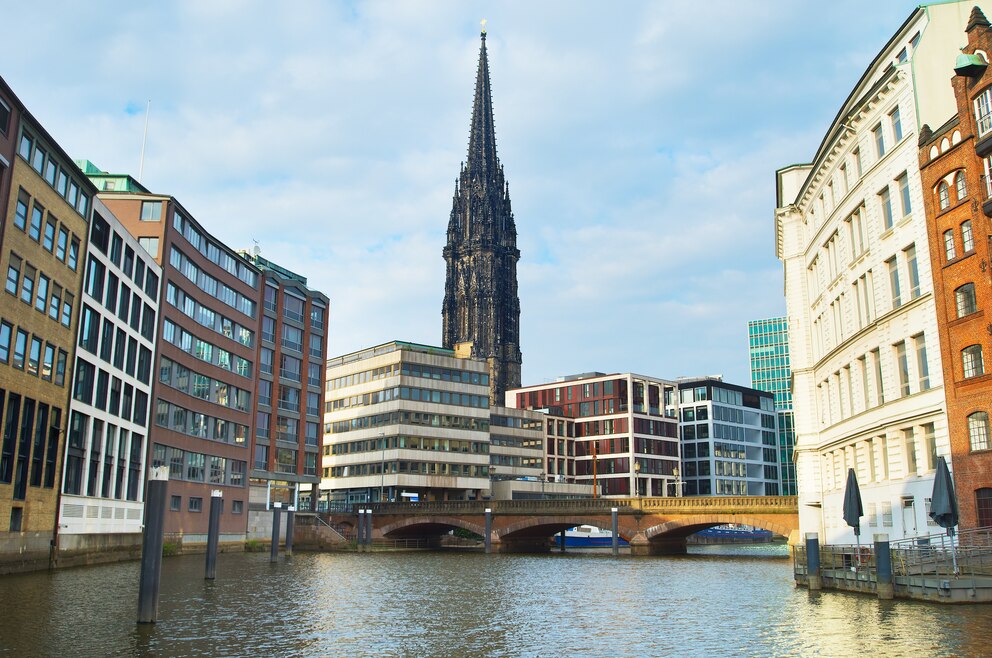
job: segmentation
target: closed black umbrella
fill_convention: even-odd
[[[957,502],[952,479],[945,459],[942,455],[938,459],[931,500],[931,508],[929,516],[940,526],[946,529],[947,534],[950,538],[953,565],[955,573],[957,573],[956,553],[953,539],[955,532],[954,528],[958,523],[959,515]]]
[[[863,515],[863,507],[858,483],[855,471],[852,467],[848,472],[843,505],[843,517],[846,523],[854,529],[855,536],[859,538],[860,532],[860,519]]]
[[[843,507],[843,517],[848,526],[853,528],[856,539],[857,548],[857,552],[854,559],[855,571],[861,559],[860,534],[860,519],[863,515],[863,507],[855,470],[852,467],[848,472],[848,476],[845,491]]]

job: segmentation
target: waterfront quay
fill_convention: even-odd
[[[992,622],[989,606],[935,606],[834,592],[812,592],[796,587],[784,546],[754,547],[690,547],[690,555],[614,558],[611,554],[573,551],[565,554],[521,555],[444,552],[300,553],[271,564],[267,553],[220,554],[216,581],[204,581],[202,554],[164,559],[158,623],[136,625],[138,562],[6,576],[0,607],[0,653],[23,656],[239,655],[474,656],[771,656],[974,656],[987,655],[987,630]]]

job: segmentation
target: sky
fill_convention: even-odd
[[[486,21],[498,154],[506,173],[518,233],[523,385],[539,384],[582,371],[629,372],[664,378],[720,374],[733,383],[750,383],[746,322],[784,314],[783,275],[774,250],[775,169],[812,159],[829,123],[869,63],[916,6],[906,0],[816,0],[565,2],[433,0],[274,3],[243,0],[189,0],[164,3],[39,2],[14,4],[5,10],[5,45],[0,74],[71,157],[89,159],[106,172],[138,174],[147,103],[151,100],[141,182],[153,191],[175,196],[209,232],[235,249],[259,246],[263,256],[305,276],[331,299],[329,356],[339,355],[394,340],[440,345],[445,268],[442,254],[456,176],[466,155],[482,18]]]

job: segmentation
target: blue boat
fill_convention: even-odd
[[[565,548],[611,548],[613,537],[612,532],[588,525],[582,525],[574,528],[570,529],[565,532]],[[618,546],[627,546],[628,542],[621,537],[618,541]]]
[[[700,538],[719,540],[734,540],[756,542],[761,542],[770,541],[773,533],[767,530],[739,524],[730,524],[728,525],[716,526],[697,532],[696,536]]]

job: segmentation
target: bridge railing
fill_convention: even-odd
[[[741,496],[719,497],[700,496],[696,497],[670,497],[609,499],[605,498],[466,501],[446,501],[360,504],[356,508],[371,509],[374,514],[483,514],[485,509],[491,509],[494,514],[574,514],[609,513],[612,508],[617,508],[620,514],[626,515],[648,512],[697,513],[723,513],[770,512],[797,513],[797,497],[781,496]]]

